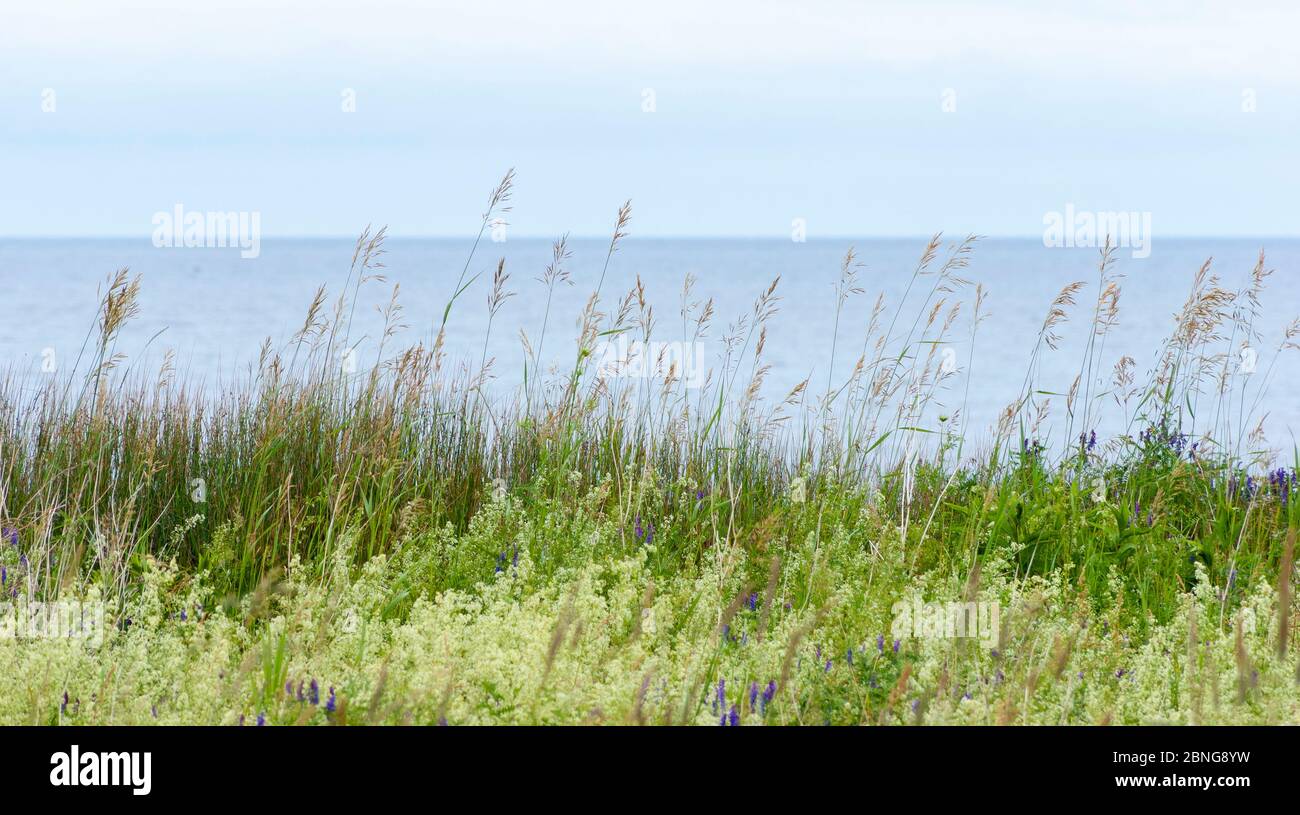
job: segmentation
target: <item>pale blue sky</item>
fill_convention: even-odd
[[[284,2],[179,4],[82,0],[5,0],[0,51],[0,235],[150,235],[153,213],[173,208],[259,211],[264,235],[355,235],[366,223],[386,224],[398,235],[462,235],[473,232],[487,192],[508,167],[519,172],[511,236],[604,235],[623,199],[633,198],[636,235],[789,236],[792,219],[805,218],[809,237],[977,232],[990,235],[1039,235],[1044,213],[1065,208],[1151,212],[1155,236],[1297,235],[1300,136],[1300,8],[1293,3],[1126,3],[739,2],[573,3]],[[345,87],[356,90],[356,113],[340,111]],[[656,111],[643,113],[643,90],[654,89]],[[943,112],[944,90],[955,92],[956,112]],[[42,112],[44,90],[53,90],[54,112]]]

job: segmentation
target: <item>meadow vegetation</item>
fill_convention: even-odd
[[[435,314],[408,314],[383,276],[384,230],[362,234],[340,291],[318,291],[298,332],[280,345],[268,340],[247,378],[213,391],[177,377],[170,364],[145,376],[117,348],[121,329],[137,314],[140,279],[123,270],[107,279],[98,316],[73,369],[52,377],[13,369],[0,384],[0,574],[11,618],[35,601],[106,608],[103,642],[12,635],[0,639],[0,722],[43,724],[757,724],[1300,723],[1300,650],[1293,641],[1296,453],[1270,449],[1259,426],[1269,378],[1295,373],[1296,322],[1280,337],[1259,337],[1255,322],[1269,273],[1264,256],[1234,289],[1208,263],[1191,274],[1188,295],[1150,369],[1106,355],[1106,336],[1121,317],[1122,277],[1104,248],[1089,280],[1068,285],[1047,307],[1036,345],[1025,350],[1025,376],[987,442],[970,443],[961,406],[973,378],[943,353],[960,324],[976,365],[987,292],[963,277],[977,239],[925,243],[900,303],[875,298],[863,328],[850,304],[868,296],[851,249],[839,269],[831,354],[855,360],[847,378],[796,383],[781,400],[766,398],[768,322],[781,304],[778,279],[725,328],[687,278],[667,337],[686,344],[716,337],[725,351],[697,388],[668,363],[646,377],[599,369],[600,348],[613,339],[663,337],[639,279],[630,292],[609,292],[607,276],[632,220],[623,206],[575,338],[549,337],[552,298],[571,282],[564,238],[532,287],[547,307],[540,326],[501,326],[493,319],[514,288],[503,261],[479,276],[476,239],[449,302]],[[487,291],[488,331],[520,331],[524,380],[504,389],[489,358],[448,359],[447,316]],[[1000,610],[996,629],[967,637],[898,628],[900,610],[936,602]],[[386,326],[373,359],[357,361],[352,317],[379,290]],[[513,172],[491,192],[478,237],[510,206]],[[1068,393],[1048,394],[1039,380],[1044,365],[1078,371]],[[1088,333],[1081,360],[1058,359],[1057,342],[1070,329]],[[1244,346],[1276,349],[1244,373],[1237,362]],[[1096,432],[1101,414],[1119,415],[1127,431],[1106,438]],[[566,340],[571,364],[554,371],[543,351]],[[428,328],[425,342],[398,345],[409,324]]]

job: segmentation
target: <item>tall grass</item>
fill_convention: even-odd
[[[1248,575],[1276,575],[1285,537],[1296,521],[1294,452],[1280,466],[1262,442],[1259,411],[1268,381],[1284,370],[1300,329],[1294,322],[1255,376],[1236,376],[1233,363],[1243,342],[1259,343],[1256,318],[1267,271],[1263,256],[1240,291],[1224,287],[1207,260],[1143,380],[1130,356],[1104,371],[1106,334],[1121,318],[1121,284],[1109,246],[1100,251],[1091,311],[1075,314],[1088,283],[1071,283],[1050,303],[1022,379],[989,442],[971,449],[964,414],[972,373],[944,363],[960,315],[968,312],[973,349],[990,294],[961,277],[978,242],[974,235],[949,245],[938,234],[925,245],[899,302],[876,298],[860,344],[842,336],[845,305],[863,294],[855,252],[846,252],[835,294],[830,355],[860,348],[846,379],[831,364],[820,396],[799,381],[778,401],[765,400],[770,320],[780,307],[780,279],[756,293],[752,308],[721,329],[712,302],[694,300],[692,277],[683,284],[678,340],[694,343],[718,333],[724,353],[697,389],[673,368],[645,378],[599,370],[601,344],[625,335],[645,342],[662,335],[641,281],[620,296],[607,293],[607,273],[631,227],[630,203],[619,210],[598,281],[585,302],[569,368],[551,376],[542,368],[555,288],[570,285],[568,240],[561,237],[538,281],[546,305],[535,341],[520,327],[525,379],[514,388],[494,386],[486,334],[479,358],[454,366],[445,355],[448,317],[481,282],[473,270],[484,229],[509,208],[514,171],[495,188],[451,297],[440,313],[412,317],[434,327],[430,340],[394,347],[406,319],[397,286],[382,292],[385,231],[366,231],[358,240],[343,287],[332,297],[321,287],[297,332],[281,346],[268,342],[247,377],[216,392],[176,378],[169,362],[153,377],[131,369],[116,343],[123,326],[138,314],[141,280],[122,269],[108,280],[84,352],[71,373],[39,380],[12,370],[0,384],[0,516],[30,565],[30,587],[44,597],[94,582],[125,599],[151,556],[203,574],[231,598],[245,596],[287,568],[325,570],[344,536],[356,536],[355,562],[399,550],[415,530],[468,529],[499,483],[526,507],[570,506],[598,494],[593,511],[619,525],[628,552],[644,537],[643,523],[655,518],[657,574],[688,574],[705,562],[752,571],[748,581],[763,585],[771,557],[753,556],[755,547],[847,524],[870,510],[898,529],[913,572],[976,576],[983,560],[1012,546],[1020,576],[1060,572],[1098,597],[1117,573],[1134,605],[1165,622],[1179,613],[1175,597],[1197,580],[1197,563],[1226,601]],[[1040,379],[1064,332],[1075,326],[1088,337],[1064,406],[1068,444],[1048,446],[1042,436],[1054,406]],[[374,364],[356,364],[355,308],[374,292],[386,320]],[[503,259],[486,282],[489,335],[502,302],[516,293]],[[1126,434],[1097,440],[1094,430],[1105,410],[1120,411]],[[434,589],[472,585],[475,576],[449,569],[434,576]],[[683,491],[648,505],[645,479]],[[788,511],[793,494],[818,509],[814,522]],[[955,407],[938,408],[938,396],[956,394]]]

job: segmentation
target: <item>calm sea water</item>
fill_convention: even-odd
[[[122,334],[118,349],[144,371],[172,349],[180,372],[212,383],[245,373],[266,337],[281,343],[299,327],[318,284],[339,291],[352,255],[352,240],[265,239],[256,259],[241,259],[238,249],[163,249],[143,240],[0,240],[0,359],[6,367],[37,372],[47,348],[62,362],[73,359],[95,317],[97,289],[115,269],[125,266],[144,276],[140,316]],[[654,307],[659,339],[682,339],[681,290],[687,274],[697,279],[693,300],[714,299],[716,316],[704,360],[715,363],[726,326],[750,311],[755,297],[779,275],[780,310],[771,321],[766,354],[772,366],[767,393],[778,396],[809,375],[816,394],[824,390],[831,356],[836,281],[845,249],[856,246],[864,292],[849,301],[841,318],[835,377],[844,377],[862,349],[864,328],[875,297],[882,290],[891,306],[897,303],[924,244],[924,239],[811,240],[805,243],[772,240],[628,238],[614,258],[605,282],[606,299],[627,292],[639,276]],[[1019,391],[1029,355],[1050,300],[1071,280],[1089,281],[1056,352],[1045,352],[1040,388],[1064,393],[1076,374],[1087,333],[1085,313],[1095,296],[1097,250],[1045,248],[1039,240],[991,240],[979,242],[963,275],[986,286],[988,316],[970,347],[968,308],[951,337],[959,369],[942,401],[957,407],[969,376],[968,428],[980,433]],[[1149,367],[1190,288],[1194,273],[1208,257],[1227,288],[1243,287],[1261,247],[1273,269],[1260,321],[1258,385],[1287,324],[1300,310],[1300,240],[1156,240],[1149,258],[1137,259],[1121,249],[1117,269],[1125,274],[1119,324],[1105,341],[1105,370],[1124,354],[1137,360],[1139,377]],[[512,239],[504,243],[483,242],[469,272],[483,275],[458,302],[449,322],[449,353],[477,363],[483,347],[490,273],[502,256],[516,296],[506,301],[495,318],[487,353],[496,360],[494,387],[503,389],[520,382],[523,357],[519,329],[536,341],[543,317],[544,291],[537,279],[550,258],[549,241]],[[411,343],[429,335],[466,261],[470,240],[392,240],[387,243],[386,284],[371,283],[363,291],[354,333],[377,337],[382,323],[375,307],[386,303],[393,283],[400,283],[406,328],[396,341]],[[571,361],[579,311],[599,277],[606,241],[574,240],[569,265],[574,285],[557,290],[545,347],[546,362],[558,365]],[[1262,404],[1271,442],[1289,450],[1300,421],[1300,352],[1279,359]],[[366,340],[357,351],[362,364],[374,357],[374,341]],[[1063,398],[1055,399],[1059,434]]]

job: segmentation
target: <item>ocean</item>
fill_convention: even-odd
[[[349,271],[353,239],[263,239],[257,258],[242,258],[238,248],[156,248],[146,239],[0,239],[0,361],[9,371],[36,377],[51,357],[66,372],[94,322],[99,288],[121,266],[143,277],[139,316],[121,333],[117,348],[133,371],[153,370],[170,349],[180,376],[211,384],[245,377],[267,337],[281,347],[301,325],[318,285],[337,295]],[[926,238],[786,240],[748,239],[653,239],[630,237],[622,241],[606,276],[602,301],[607,311],[640,280],[653,311],[656,338],[673,342],[689,336],[681,315],[683,282],[695,278],[691,301],[713,300],[714,323],[699,352],[707,367],[717,364],[727,330],[751,312],[755,299],[779,276],[777,310],[768,323],[766,396],[779,399],[806,377],[814,397],[842,382],[862,351],[865,327],[878,293],[885,296],[887,315],[898,304],[926,242]],[[1022,386],[1029,358],[1051,301],[1069,281],[1086,281],[1055,351],[1043,349],[1038,389],[1064,395],[1078,372],[1096,294],[1098,249],[1045,247],[1039,239],[984,239],[977,243],[961,276],[972,283],[945,296],[965,301],[947,344],[957,371],[939,395],[940,410],[953,411],[967,398],[964,426],[984,434]],[[1245,383],[1273,444],[1289,459],[1300,414],[1300,350],[1274,356],[1287,324],[1300,313],[1300,239],[1156,239],[1145,259],[1126,249],[1117,251],[1115,270],[1124,275],[1118,322],[1105,339],[1101,380],[1109,384],[1111,367],[1122,355],[1134,358],[1139,384],[1153,363],[1200,266],[1209,259],[1226,289],[1244,289],[1261,248],[1273,273],[1265,290],[1249,354],[1256,362],[1254,373],[1236,372],[1234,383]],[[491,389],[507,394],[522,381],[524,356],[521,328],[536,345],[547,299],[539,279],[551,257],[550,240],[512,238],[498,244],[485,237],[468,269],[479,276],[454,306],[447,324],[447,354],[476,368],[483,352],[492,274],[502,258],[511,296],[493,318],[486,354],[493,360]],[[365,284],[355,311],[356,358],[363,368],[375,360],[383,322],[380,312],[398,283],[404,329],[387,342],[389,351],[431,336],[468,257],[472,239],[389,239],[386,244],[384,280]],[[572,239],[567,267],[573,284],[556,287],[543,353],[546,366],[571,366],[579,314],[602,272],[608,239]],[[840,316],[833,373],[830,365],[841,262],[850,246],[855,249],[861,293],[850,296]],[[985,314],[972,343],[970,321],[974,282],[986,288]],[[1065,397],[1057,395],[1043,434],[1063,434]],[[1124,430],[1121,411],[1111,402],[1097,428],[1112,433]],[[924,280],[913,290],[899,327],[910,325],[929,282]]]

